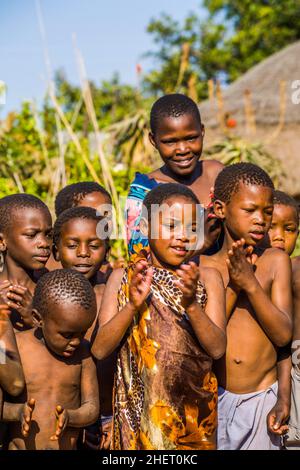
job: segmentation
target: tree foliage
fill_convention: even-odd
[[[155,67],[144,79],[145,89],[155,94],[172,92],[181,90],[189,94],[196,92],[199,99],[207,96],[207,88],[205,84],[209,79],[219,79],[230,83],[254,65],[278,50],[300,38],[300,0],[204,0],[203,5],[206,10],[206,15],[202,10],[188,15],[181,24],[167,15],[163,15],[158,19],[152,19],[149,24],[148,31],[152,36],[157,49],[148,54],[156,60]],[[182,67],[184,71],[182,80],[177,81]]]

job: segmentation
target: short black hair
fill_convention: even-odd
[[[201,123],[201,118],[199,109],[196,103],[192,99],[185,95],[177,93],[165,95],[158,99],[153,105],[150,114],[150,127],[153,134],[156,132],[160,122],[164,117],[170,117],[177,118],[183,115],[188,114],[192,115],[195,119]]]
[[[274,185],[270,177],[263,169],[256,165],[251,163],[244,162],[230,165],[224,168],[218,175],[215,182],[214,191],[214,200],[219,200],[229,204],[232,194],[238,191],[239,182],[241,182],[247,185],[255,185],[268,187],[274,191]]]
[[[295,209],[298,222],[299,224],[299,205],[295,199],[286,193],[282,191],[278,190],[274,190],[274,205],[282,205],[294,208]]]
[[[105,219],[105,217],[97,214],[97,212],[94,208],[82,206],[73,207],[62,212],[58,217],[55,222],[53,230],[53,243],[57,248],[59,241],[63,225],[73,219],[78,219],[93,220],[97,222],[97,223]],[[108,246],[108,240],[109,242],[108,236],[105,240]]]
[[[33,299],[33,309],[35,309],[44,317],[52,311],[53,307],[53,303],[58,305],[68,301],[82,306],[85,310],[96,309],[96,301],[95,294],[90,282],[80,273],[71,269],[57,269],[43,275],[39,280],[36,286]],[[69,315],[73,315],[71,311]]]
[[[37,209],[44,212],[46,214],[52,219],[50,212],[46,204],[37,197],[33,195],[24,193],[19,193],[6,196],[0,199],[0,232],[6,232],[10,228],[14,220],[13,213],[18,210],[29,209]]]
[[[164,184],[160,184],[149,192],[146,196],[143,202],[143,209],[146,209],[148,218],[149,221],[151,218],[151,208],[154,204],[159,206],[163,204],[165,201],[174,196],[182,196],[196,204],[200,204],[198,199],[191,189],[184,185],[176,183],[168,183]],[[145,216],[145,210],[142,210],[142,216]]]
[[[55,212],[57,217],[64,211],[69,208],[78,206],[81,201],[83,200],[86,195],[95,192],[101,193],[107,197],[111,203],[111,197],[104,187],[97,183],[92,181],[85,182],[80,182],[68,185],[59,191],[55,199]]]

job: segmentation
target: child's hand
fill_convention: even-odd
[[[112,433],[112,419],[111,421],[105,422],[102,426],[101,438],[100,445],[100,449],[105,450],[109,450],[110,448]]]
[[[238,290],[247,290],[250,284],[255,278],[254,273],[253,266],[256,260],[256,255],[253,254],[253,247],[245,247],[245,240],[241,239],[233,243],[231,250],[228,251],[228,258],[226,261],[228,267],[230,278],[231,284]]]
[[[146,260],[140,260],[136,265],[132,277],[129,288],[129,300],[136,310],[138,310],[149,295],[153,273],[152,269],[148,264]]]
[[[32,419],[32,415],[35,407],[35,399],[31,398],[25,403],[20,417],[21,425],[21,431],[24,438],[28,437],[30,429]]]
[[[176,274],[177,274],[181,280],[175,281],[175,285],[182,291],[182,295],[181,304],[185,310],[193,304],[196,300],[197,283],[199,278],[199,269],[194,262],[190,262],[187,264],[182,264],[179,269],[176,270]]]
[[[23,286],[19,285],[11,285],[8,290],[7,296],[8,300],[7,305],[12,309],[16,310],[20,315],[23,321],[24,325],[29,326],[33,326],[32,309],[32,303],[33,297],[29,289]]]
[[[68,411],[63,408],[62,406],[58,405],[57,404],[55,412],[56,418],[56,431],[54,435],[50,437],[50,440],[58,440],[61,436],[68,424],[69,420],[69,416]]]
[[[288,430],[288,426],[286,423],[287,419],[289,418],[290,408],[288,404],[279,399],[274,406],[267,416],[267,423],[268,431],[272,433],[277,435],[281,435],[285,434]]]
[[[8,289],[11,284],[9,280],[5,280],[0,282],[0,302],[2,303],[6,303],[7,301],[7,295]]]

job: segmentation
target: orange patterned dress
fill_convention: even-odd
[[[212,358],[201,348],[188,319],[181,305],[181,291],[174,285],[175,275],[166,269],[154,268],[154,272],[150,295],[134,319],[123,340],[118,357],[115,381],[112,449],[119,450],[177,450],[216,449],[217,400],[217,382],[212,370]],[[129,285],[133,267],[129,267],[125,271],[118,295],[119,311],[128,303]],[[204,307],[207,300],[206,290],[199,281],[197,296],[199,303]]]

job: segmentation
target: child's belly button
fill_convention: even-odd
[[[238,358],[234,358],[234,362],[237,364],[239,364],[243,361],[242,360]]]

